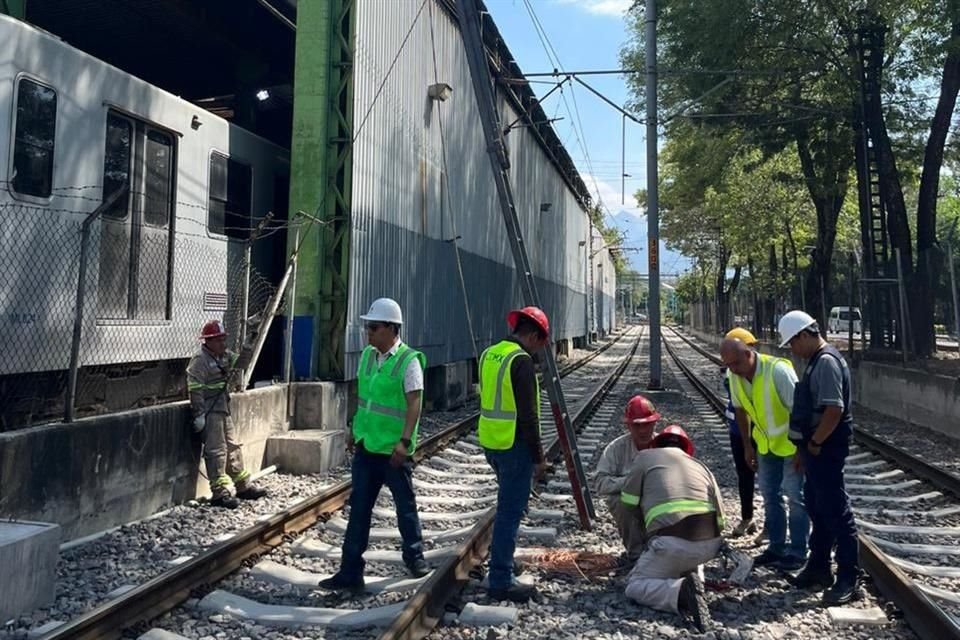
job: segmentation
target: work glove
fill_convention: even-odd
[[[193,425],[193,429],[195,433],[199,433],[203,431],[205,427],[206,417],[201,415],[194,418]]]

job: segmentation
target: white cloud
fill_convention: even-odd
[[[595,201],[598,194],[607,211],[614,215],[622,211],[639,218],[644,217],[644,210],[635,206],[636,202],[629,188],[626,194],[625,204],[621,206],[621,190],[620,185],[614,185],[601,179],[596,178],[589,173],[581,172],[580,174],[592,197]]]
[[[621,18],[631,6],[634,0],[557,0],[562,4],[571,4],[591,14],[612,17]]]

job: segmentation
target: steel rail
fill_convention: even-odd
[[[890,561],[888,556],[863,534],[858,532],[859,556],[863,568],[872,578],[880,593],[898,607],[915,633],[923,640],[960,640],[960,627],[956,621],[924,593],[908,575]],[[921,475],[920,469],[924,469],[923,475],[933,483],[952,492],[960,488],[960,479],[930,465],[886,443],[868,435],[873,444],[880,443],[877,451],[884,455],[888,452],[891,458],[909,468],[913,472]],[[668,352],[684,374],[722,417],[727,403],[696,376],[674,351],[668,340],[663,340]],[[670,326],[672,332],[713,361],[714,357],[704,351]],[[855,432],[855,438],[869,447],[861,432]]]
[[[391,625],[379,636],[379,640],[420,640],[429,634],[443,616],[446,603],[461,590],[468,580],[470,572],[484,560],[491,540],[496,507],[491,507],[479,520],[458,548],[456,554],[442,564],[407,603]],[[643,337],[642,329],[628,354],[613,371],[593,389],[571,418],[574,429],[581,428],[622,374],[635,354]],[[559,438],[555,438],[546,449],[544,458],[549,461],[559,455],[561,450]]]
[[[339,510],[347,503],[352,489],[352,481],[346,480],[327,488],[316,495],[305,499],[238,533],[231,539],[211,547],[189,561],[168,570],[123,595],[109,601],[43,635],[39,640],[110,640],[121,637],[123,631],[139,623],[150,620],[170,610],[188,598],[192,590],[214,583],[241,567],[248,558],[265,553],[283,544],[287,537],[305,530],[320,520]],[[441,450],[475,426],[479,413],[474,414],[425,439],[418,447],[413,460],[419,462]],[[561,372],[564,377],[584,366],[624,338],[623,333],[588,355],[565,367]]]

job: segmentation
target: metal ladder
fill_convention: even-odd
[[[476,0],[456,0],[460,26],[484,132],[504,222],[526,303],[542,308],[539,295],[528,257],[508,173],[510,168],[496,106],[493,81],[488,65],[480,28],[481,12]],[[560,382],[560,378],[552,348],[548,345],[541,353],[545,365],[544,384],[548,394],[577,508],[581,526],[586,530],[590,529],[595,513],[587,482],[578,452],[575,435]]]

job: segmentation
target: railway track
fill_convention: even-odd
[[[845,473],[859,529],[861,563],[881,593],[901,610],[913,630],[924,640],[960,638],[960,624],[957,617],[960,606],[956,580],[960,577],[960,548],[955,544],[960,532],[957,516],[960,512],[960,478],[922,460],[877,437],[857,429]],[[717,374],[722,363],[719,358],[671,327],[667,327],[663,342],[673,361],[713,411],[722,416],[727,400],[717,392],[718,385],[704,380],[703,367],[692,365],[681,356],[678,343],[690,347]],[[918,509],[897,509],[887,505],[921,505]],[[907,494],[903,490],[921,491]],[[937,564],[928,563],[932,556]]]
[[[465,435],[475,429],[476,414],[425,439],[417,448],[415,476],[426,544],[435,548],[426,554],[435,571],[420,581],[386,577],[374,581],[374,605],[390,603],[373,625],[389,625],[384,637],[400,638],[423,637],[442,615],[444,603],[464,581],[465,571],[482,561],[489,538],[493,512],[490,489],[491,474],[477,471],[489,471],[478,447]],[[321,540],[312,545],[303,539],[290,546],[296,536],[322,523],[321,535],[327,539],[341,535],[344,521],[335,514],[347,504],[351,489],[350,481],[343,481],[261,521],[151,580],[42,636],[43,640],[120,638],[145,629],[145,624],[194,596],[204,595],[197,605],[210,609],[205,615],[216,616],[219,609],[239,616],[256,607],[241,596],[210,589],[244,566],[254,566],[248,574],[259,580],[290,581],[290,572],[271,564],[257,563],[258,559],[278,549],[293,549],[292,553],[312,554],[328,567],[339,559],[339,545]],[[565,369],[564,389],[577,426],[583,423],[615,382],[638,345],[641,333],[636,329]],[[367,625],[366,607],[342,613],[334,606],[315,615],[324,616],[335,626],[354,627]],[[386,550],[377,549],[379,537],[386,538],[393,548],[388,532],[376,530],[371,537],[372,565],[383,564],[375,570],[390,575],[397,562]],[[560,450],[547,407],[544,441],[553,456]],[[284,625],[284,620],[271,619],[274,603],[261,604],[261,622]],[[389,513],[383,507],[375,511],[375,524],[389,520]],[[443,513],[451,505],[472,507],[460,514]],[[397,600],[412,587],[416,590],[410,599]],[[452,547],[444,543],[466,537],[465,541]],[[291,585],[303,580],[306,572],[299,572]],[[442,522],[449,529],[432,528],[434,522]],[[557,518],[557,512],[543,514],[546,520]],[[432,494],[453,492],[456,497]],[[471,487],[471,475],[478,481]]]

